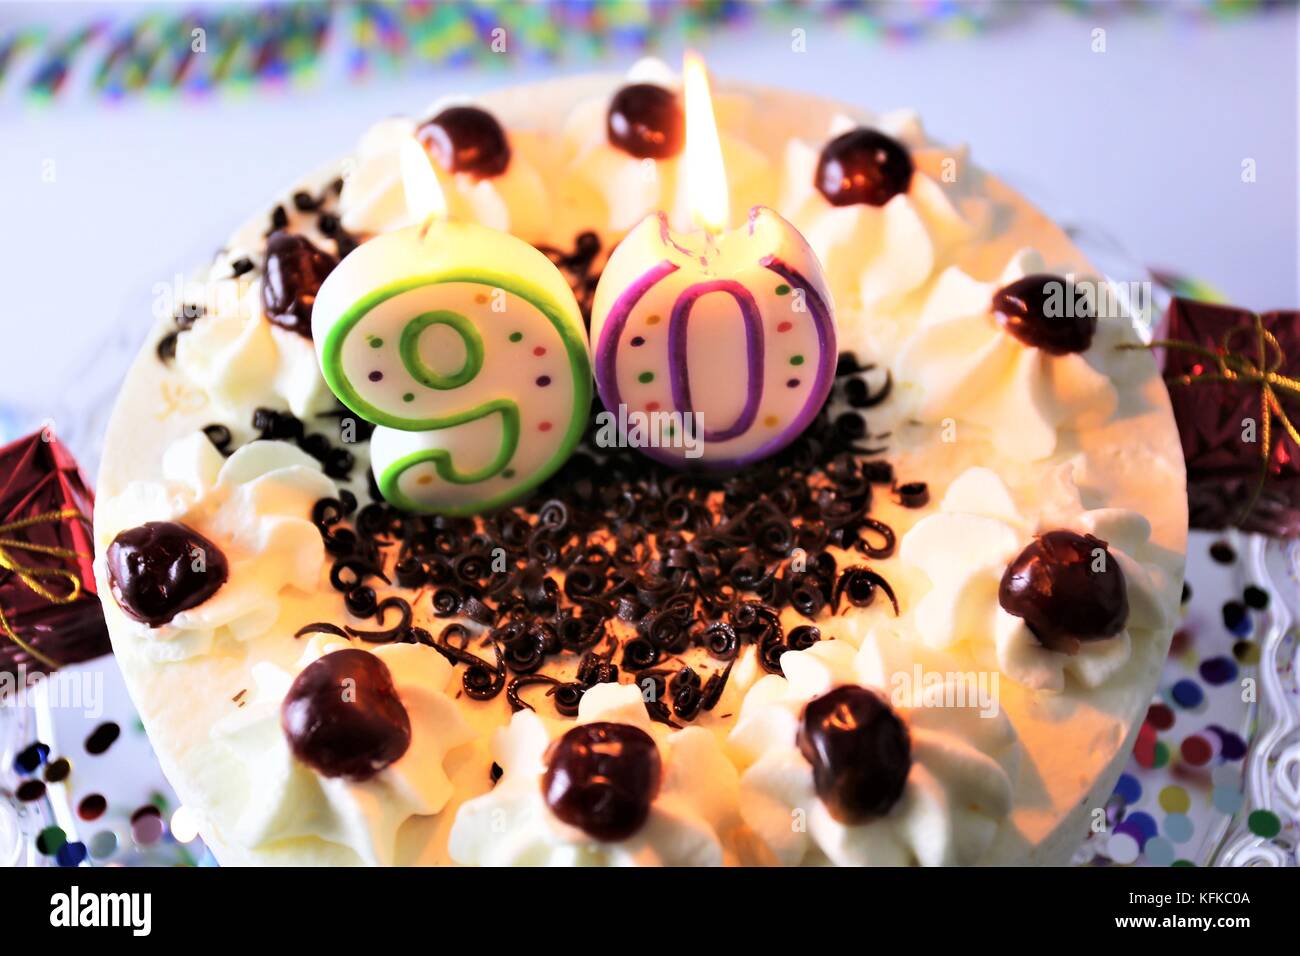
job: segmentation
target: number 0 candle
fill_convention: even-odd
[[[728,193],[703,64],[688,56],[685,70],[687,203],[701,228],[684,234],[673,231],[664,212],[646,217],[612,252],[594,297],[591,333],[597,389],[606,408],[624,422],[637,424],[659,437],[666,427],[680,429],[682,439],[640,448],[648,455],[672,465],[734,468],[773,454],[802,433],[827,399],[832,386],[837,350],[831,302],[818,259],[797,229],[770,208],[754,207],[741,227],[727,232]]]
[[[542,252],[513,236],[477,224],[444,219],[441,192],[424,148],[413,139],[403,150],[401,163],[408,203],[415,215],[428,214],[422,224],[385,233],[360,245],[334,269],[323,284],[313,306],[313,335],[325,381],[346,407],[377,426],[371,440],[372,468],[384,498],[405,510],[464,516],[500,506],[543,481],[567,459],[589,420],[591,392],[587,342],[579,307],[566,280]]]

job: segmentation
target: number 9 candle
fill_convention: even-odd
[[[754,206],[743,226],[727,232],[728,192],[703,63],[688,53],[684,71],[686,130],[685,174],[688,205],[700,229],[685,233],[673,232],[663,211],[644,218],[612,252],[594,295],[591,334],[597,389],[605,406],[621,421],[655,422],[667,412],[670,425],[688,431],[683,440],[640,449],[646,454],[671,465],[721,469],[739,467],[775,453],[800,435],[820,410],[832,388],[837,352],[831,299],[817,258],[797,229],[771,209]]]
[[[372,468],[384,499],[404,510],[466,516],[502,505],[543,481],[566,461],[589,421],[591,376],[582,316],[569,284],[545,255],[519,238],[475,223],[447,220],[438,181],[423,148],[414,138],[402,148],[401,161],[408,206],[423,223],[377,236],[356,248],[327,276],[312,307],[313,336],[325,381],[346,407],[377,426],[371,439]]]

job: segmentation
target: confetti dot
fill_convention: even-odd
[[[1199,667],[1199,672],[1202,678],[1209,684],[1213,686],[1219,686],[1227,683],[1236,678],[1238,671],[1237,664],[1229,657],[1215,657],[1202,662]]]
[[[552,423],[548,421],[543,421],[538,426],[539,431],[544,432],[549,432],[553,427]]]
[[[1154,818],[1146,812],[1139,811],[1128,815],[1122,823],[1116,828],[1116,832],[1127,832],[1133,835],[1138,841],[1140,846],[1144,846],[1146,841],[1158,834],[1158,827]]]
[[[792,388],[797,388],[800,384],[800,380],[797,378],[792,378],[787,381],[787,387]]]
[[[1267,608],[1269,604],[1269,595],[1265,590],[1253,585],[1248,585],[1243,592],[1243,601],[1248,607],[1258,610],[1263,610]]]
[[[1244,637],[1249,634],[1252,628],[1248,610],[1242,602],[1230,601],[1224,604],[1222,608],[1222,618],[1225,628],[1236,637]]]
[[[764,417],[763,423],[767,427],[776,427],[779,423],[779,418],[774,415],[768,415]]]
[[[1179,655],[1184,652],[1191,642],[1191,637],[1188,631],[1184,629],[1177,629],[1172,636],[1169,653],[1170,657]]]
[[[60,827],[51,825],[40,831],[35,842],[36,848],[42,855],[54,856],[66,841],[66,835]]]
[[[1230,564],[1236,560],[1236,552],[1227,542],[1219,541],[1212,544],[1209,550],[1209,553],[1212,559],[1221,564]]]
[[[1253,665],[1258,663],[1259,659],[1259,647],[1255,642],[1247,641],[1239,641],[1234,643],[1233,650],[1234,657],[1243,665]]]
[[[99,860],[106,860],[112,857],[118,848],[118,835],[111,830],[103,830],[93,835],[87,845],[91,856]]]
[[[19,801],[26,802],[31,802],[39,800],[45,796],[46,792],[46,787],[43,781],[35,779],[30,779],[22,782],[15,791],[15,795]]]
[[[523,338],[523,333],[517,331],[510,334],[508,338],[510,342],[515,343],[520,342]]]
[[[1162,809],[1169,813],[1183,814],[1187,812],[1190,807],[1190,799],[1186,791],[1181,786],[1171,785],[1162,789],[1158,796],[1158,801]]]
[[[1134,758],[1141,767],[1148,768],[1154,766],[1154,756],[1157,743],[1155,729],[1149,724],[1143,722],[1139,729],[1133,752]]]
[[[1149,863],[1155,866],[1170,866],[1176,858],[1175,847],[1171,841],[1162,837],[1155,837],[1146,842],[1144,853]]]
[[[1115,833],[1107,841],[1106,850],[1107,854],[1112,861],[1119,864],[1131,864],[1137,860],[1140,850],[1137,840],[1127,833]]]
[[[1194,835],[1194,825],[1190,818],[1183,814],[1170,814],[1164,819],[1163,828],[1165,836],[1173,842],[1179,844],[1187,842]]]
[[[633,347],[640,347],[644,345],[645,341],[644,337],[640,336],[634,336],[630,341],[630,345]]]
[[[547,350],[542,346],[538,346],[533,349],[533,355],[537,357],[541,357],[545,355]]]
[[[1203,766],[1209,761],[1212,755],[1211,744],[1202,736],[1191,736],[1184,739],[1180,746],[1180,751],[1183,761],[1193,766]]]
[[[182,805],[173,813],[170,823],[170,829],[173,836],[180,844],[189,843],[196,839],[199,831],[197,814]]]
[[[77,814],[83,821],[94,821],[104,814],[107,808],[107,799],[100,794],[92,793],[82,798],[77,807]]]
[[[87,851],[85,844],[78,841],[65,843],[58,851],[55,859],[60,867],[77,867],[86,859]]]
[[[384,343],[383,339],[372,335],[368,340],[370,347],[377,349],[381,348]]]
[[[403,394],[403,401],[408,403],[414,401],[415,397],[414,393],[408,393]]]
[[[1180,706],[1186,709],[1193,709],[1199,706],[1204,700],[1204,695],[1199,685],[1190,679],[1183,679],[1174,684],[1171,693],[1174,701]]]
[[[380,382],[384,377],[382,372],[378,370],[374,370],[369,373],[368,377],[371,382]]]
[[[1122,774],[1117,781],[1113,792],[1127,804],[1136,803],[1142,796],[1142,787],[1137,778],[1130,774]]]
[[[1226,815],[1233,815],[1239,811],[1244,801],[1244,796],[1238,786],[1217,786],[1212,790],[1211,801],[1216,810]]]
[[[637,380],[642,384],[647,384],[653,381],[655,376],[653,372],[649,371],[644,371],[637,376]]]
[[[1190,602],[1193,593],[1189,584],[1185,581],[1183,582],[1180,600],[1180,604],[1185,605]]]
[[[789,294],[791,290],[789,285],[783,283],[776,287],[775,292],[779,296],[784,296]]]
[[[47,760],[49,753],[49,746],[38,742],[30,745],[20,752],[14,759],[14,771],[20,775],[30,775]]]
[[[1149,707],[1145,721],[1157,730],[1162,731],[1170,729],[1175,721],[1175,714],[1170,708],[1162,704],[1156,704]]]
[[[71,774],[71,764],[67,759],[61,757],[48,764],[44,772],[44,778],[47,783],[58,783],[63,781]]]
[[[132,821],[131,827],[132,837],[136,845],[147,846],[154,844],[163,836],[164,824],[160,816],[146,816]]]
[[[1170,757],[1170,751],[1168,746],[1163,742],[1157,742],[1153,750],[1151,768],[1159,768],[1168,764]]]
[[[1277,815],[1270,811],[1261,809],[1251,813],[1247,820],[1250,831],[1258,836],[1268,839],[1276,836],[1281,831],[1281,824]]]
[[[645,321],[647,325],[651,326],[658,325],[661,320],[661,316],[655,314],[647,317]]]
[[[793,366],[799,366],[803,364],[805,360],[803,355],[795,355],[790,358],[790,364]]]
[[[793,328],[793,323],[789,321],[782,321],[777,325],[776,329],[778,333],[783,333],[788,331]]]
[[[542,375],[537,378],[535,384],[540,387],[548,387],[551,383],[551,378],[547,375]]]

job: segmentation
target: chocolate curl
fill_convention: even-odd
[[[18,540],[7,536],[13,533],[36,525],[73,519],[86,520],[76,509],[62,509],[44,513],[0,526],[0,568],[10,572],[29,589],[52,604],[61,605],[71,604],[80,598],[82,591],[82,582],[76,574],[67,569],[25,565],[11,551],[29,551],[66,559],[85,559],[85,555],[70,549]],[[31,656],[52,669],[56,669],[60,664],[22,640],[10,625],[2,607],[0,607],[0,631]],[[41,579],[61,579],[69,583],[70,591],[60,594],[46,587]]]
[[[1300,379],[1282,374],[1279,370],[1287,366],[1288,358],[1276,336],[1264,326],[1260,315],[1253,312],[1251,326],[1236,326],[1225,331],[1217,350],[1183,340],[1156,340],[1146,345],[1130,344],[1120,345],[1120,349],[1169,349],[1200,355],[1213,364],[1213,369],[1165,377],[1167,385],[1188,386],[1199,384],[1241,384],[1259,387],[1261,416],[1260,472],[1253,491],[1237,518],[1238,523],[1244,522],[1256,505],[1264,489],[1273,452],[1272,422],[1275,417],[1292,441],[1300,445],[1300,433],[1283,406],[1279,392],[1293,400],[1300,400]],[[1237,350],[1243,336],[1253,332],[1256,360]]]

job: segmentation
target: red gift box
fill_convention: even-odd
[[[1275,311],[1257,315],[1248,310],[1174,298],[1166,316],[1164,370],[1187,464],[1190,523],[1195,528],[1216,529],[1232,526],[1278,536],[1300,535],[1300,443],[1296,442],[1295,427],[1300,421],[1300,394],[1294,388],[1300,381],[1300,311]]]
[[[0,671],[15,675],[49,671],[59,666],[98,657],[111,651],[109,639],[91,568],[93,549],[90,523],[94,498],[70,453],[47,431],[41,431],[0,449]]]

